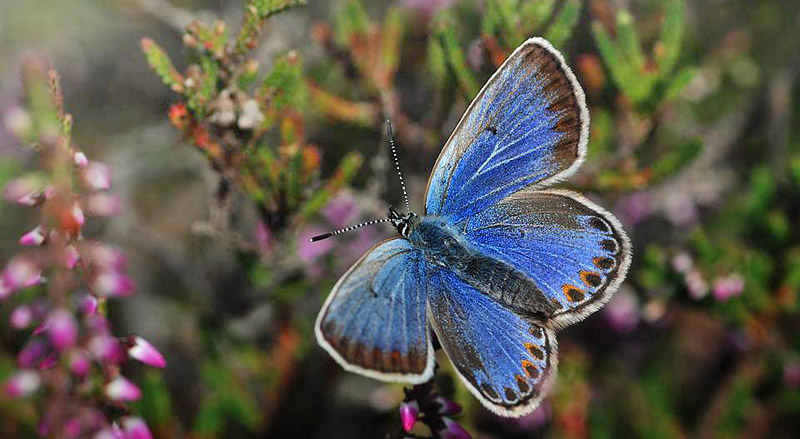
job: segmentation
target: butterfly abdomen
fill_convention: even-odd
[[[469,247],[457,231],[436,218],[425,217],[408,237],[413,245],[421,251],[429,263],[452,270],[459,278],[479,291],[514,309],[534,310],[534,314],[550,317],[556,310],[554,306],[531,279],[512,266],[496,259],[482,255]]]

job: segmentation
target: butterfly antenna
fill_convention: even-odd
[[[386,129],[388,141],[390,147],[394,162],[396,171],[398,175],[400,182],[407,213],[411,211],[403,176],[400,168],[398,156],[396,150],[396,146],[393,137],[393,133],[392,126],[390,120],[386,119]]]
[[[315,236],[309,239],[309,242],[315,242],[319,241],[344,233],[357,229],[361,227],[382,223],[390,221],[390,218],[383,218],[385,219],[373,220],[365,222],[345,228]]]

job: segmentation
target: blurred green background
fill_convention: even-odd
[[[344,372],[315,343],[312,326],[317,311],[338,276],[368,247],[390,233],[389,227],[367,229],[309,247],[307,237],[361,220],[382,217],[388,205],[402,203],[399,187],[390,165],[381,120],[392,118],[414,210],[420,212],[427,176],[442,145],[473,96],[506,54],[529,36],[544,36],[563,52],[586,91],[593,121],[588,162],[568,184],[615,212],[633,239],[635,256],[629,278],[606,308],[560,335],[561,364],[556,389],[535,413],[518,420],[499,419],[483,409],[456,380],[443,357],[439,389],[466,407],[460,421],[475,437],[616,438],[795,438],[800,431],[800,323],[798,297],[800,283],[800,159],[800,2],[785,0],[627,0],[479,0],[313,1],[270,16],[247,58],[260,63],[241,84],[259,104],[263,133],[256,139],[228,130],[210,142],[234,149],[240,161],[219,168],[212,149],[174,113],[182,101],[199,127],[219,126],[221,72],[206,91],[173,93],[151,69],[140,45],[144,36],[160,46],[179,72],[204,80],[217,63],[212,46],[199,47],[183,31],[195,19],[209,26],[188,32],[200,40],[215,19],[225,21],[233,37],[241,26],[245,1],[145,0],[0,0],[0,184],[32,167],[32,152],[14,136],[14,112],[24,104],[20,65],[30,59],[45,59],[62,74],[66,106],[76,119],[72,139],[91,156],[114,166],[113,192],[125,202],[122,216],[92,223],[88,232],[126,250],[138,288],[136,297],[110,307],[110,318],[121,333],[138,333],[151,340],[168,359],[165,371],[132,371],[145,396],[136,405],[158,438],[401,437],[397,412],[403,389]],[[35,437],[34,402],[0,398],[0,436]],[[0,205],[0,262],[16,253],[18,236],[31,228],[33,217],[20,207]],[[10,374],[21,333],[1,329],[0,376]],[[230,193],[220,197],[220,174],[232,185]],[[150,64],[163,70],[167,65],[149,50]]]

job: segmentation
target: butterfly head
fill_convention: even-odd
[[[402,236],[408,238],[413,230],[419,222],[418,216],[414,212],[409,212],[403,215],[392,207],[390,207],[388,213],[388,218],[389,220]]]

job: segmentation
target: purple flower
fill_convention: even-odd
[[[141,396],[141,390],[133,383],[120,375],[105,386],[105,392],[106,396],[113,400],[122,401],[133,401],[138,400]]]
[[[88,348],[94,357],[101,361],[106,362],[119,363],[123,361],[125,357],[125,353],[117,339],[106,334],[93,336],[89,341]]]
[[[28,232],[21,236],[19,243],[24,246],[38,246],[42,244],[45,240],[46,232],[45,228],[41,226],[37,226],[36,228]]]
[[[74,245],[68,245],[65,249],[66,264],[67,268],[72,269],[76,266],[80,258],[78,251]]]
[[[633,194],[620,200],[617,204],[615,210],[626,223],[633,226],[645,220],[652,215],[654,208],[651,194],[646,191],[642,191]]]
[[[111,186],[111,167],[106,164],[94,161],[83,168],[82,173],[83,180],[88,189],[101,191],[102,190],[108,190]]]
[[[17,364],[22,368],[32,368],[38,365],[41,360],[45,357],[49,351],[48,347],[44,341],[37,339],[33,339],[26,344],[17,356]]]
[[[143,363],[154,367],[161,368],[166,367],[166,362],[164,358],[156,348],[142,337],[136,336],[132,336],[130,339],[131,344],[128,350],[128,355],[133,358]]]
[[[69,359],[69,366],[72,373],[78,377],[83,378],[87,376],[90,370],[91,366],[91,362],[88,356],[83,352],[81,351],[71,352]]]
[[[50,369],[51,368],[58,364],[59,358],[58,353],[52,352],[45,357],[39,365],[39,369],[42,370]]]
[[[145,422],[141,418],[135,417],[126,417],[121,420],[122,428],[124,433],[125,439],[153,439],[153,437]]]
[[[78,437],[81,433],[83,426],[79,418],[73,418],[68,420],[64,424],[63,429],[65,437],[69,439],[73,439]]]
[[[545,400],[531,413],[523,417],[516,419],[515,422],[520,429],[527,431],[534,431],[539,429],[547,423],[551,416],[552,412],[551,406]]]
[[[98,305],[98,301],[94,296],[87,294],[80,301],[79,308],[82,313],[86,315],[95,315]]]
[[[27,370],[21,370],[12,375],[6,382],[5,387],[5,391],[10,397],[17,398],[28,396],[38,390],[41,384],[41,378],[39,374],[33,371]]]
[[[445,428],[438,432],[442,439],[471,439],[471,435],[462,427],[455,421],[447,417],[443,417],[442,419],[444,422]]]
[[[613,297],[604,309],[605,316],[610,326],[619,333],[626,333],[635,329],[639,321],[640,316],[639,311],[638,301],[636,297],[629,288],[621,288]]]
[[[333,247],[333,243],[331,239],[314,242],[309,242],[309,239],[314,236],[327,232],[327,231],[318,227],[310,227],[301,232],[298,237],[297,249],[297,253],[300,259],[305,263],[309,263],[329,252]]]
[[[401,403],[399,410],[403,429],[408,433],[413,428],[417,421],[419,417],[419,406],[417,401],[410,401]]]
[[[76,343],[78,334],[78,325],[73,315],[68,310],[60,309],[51,313],[47,320],[47,327],[48,337],[52,345],[58,350],[65,350],[71,348]]]
[[[435,400],[440,406],[439,413],[450,416],[456,415],[462,412],[463,408],[457,403],[443,397],[439,396]]]
[[[344,192],[342,192],[328,203],[322,210],[324,217],[336,228],[343,228],[350,224],[358,211],[358,205],[352,196]]]
[[[717,278],[714,283],[713,290],[713,295],[716,300],[720,302],[726,301],[733,297],[740,295],[743,292],[745,284],[744,278],[739,273],[734,273],[727,276]]]
[[[272,234],[270,230],[266,224],[262,221],[258,221],[256,227],[255,236],[257,245],[259,250],[262,255],[266,255],[270,253],[272,244]]]

